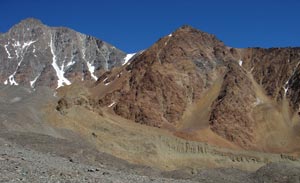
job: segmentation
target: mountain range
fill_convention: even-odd
[[[288,162],[298,167],[300,152],[300,85],[300,48],[234,48],[226,45],[215,36],[186,25],[161,38],[148,49],[132,54],[128,54],[105,42],[94,37],[85,35],[64,27],[48,27],[36,19],[28,18],[12,27],[7,33],[0,34],[0,77],[1,89],[0,96],[2,117],[0,138],[43,152],[54,152],[63,157],[75,157],[87,163],[99,163],[95,155],[98,151],[134,164],[155,168],[169,172],[175,172],[198,171],[204,168],[234,167],[242,170],[253,171],[269,163]],[[60,140],[67,141],[62,149]]]

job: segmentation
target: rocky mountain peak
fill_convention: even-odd
[[[21,22],[16,25],[28,25],[26,26],[31,25],[43,25],[42,21],[38,19],[34,18],[30,17],[32,18],[27,18],[23,20],[19,21]]]
[[[198,39],[193,41],[193,42],[200,41],[198,42],[204,45],[211,46],[213,47],[217,45],[224,45],[224,43],[218,39],[215,35],[211,34],[208,33],[197,29],[189,25],[183,25],[173,32],[172,35],[176,35],[179,37],[181,36],[182,38],[186,37],[190,37],[193,38],[198,37]]]
[[[228,51],[226,47],[212,35],[197,30],[191,27],[185,26],[160,39],[151,47],[135,57],[132,61],[119,70],[106,73],[98,82],[95,90],[108,91],[101,94],[96,100],[100,100],[97,103],[103,106],[111,106],[115,113],[128,119],[134,120],[136,122],[158,127],[165,127],[173,129],[178,125],[187,107],[198,101],[204,94],[222,74],[222,69],[220,69],[224,60],[220,55],[226,54]],[[107,90],[107,88],[112,88],[111,90]]]
[[[4,84],[15,85],[28,85],[32,87],[41,85],[55,88],[70,84],[75,81],[90,80],[96,80],[100,74],[116,66],[121,66],[125,60],[126,54],[113,46],[101,40],[77,32],[71,29],[60,27],[49,27],[43,24],[38,19],[30,18],[22,21],[14,26],[7,33],[0,35],[0,62],[2,66],[0,70],[0,82]]]
[[[159,63],[174,63],[175,65],[179,63],[183,60],[193,62],[198,68],[204,72],[208,72],[218,64],[226,60],[232,60],[232,55],[229,49],[225,46],[223,42],[219,40],[213,35],[196,29],[188,25],[184,25],[176,30],[170,34],[158,40],[153,46],[146,50],[144,56],[148,55],[153,58],[149,60],[153,61],[154,56]]]
[[[189,26],[183,26],[172,33],[160,39],[151,47],[138,55],[130,62],[118,69],[105,73],[91,89],[93,95],[89,97],[97,107],[90,106],[95,111],[101,108],[108,109],[113,113],[141,124],[169,129],[184,138],[203,139],[208,138],[212,139],[221,138],[241,147],[251,149],[265,149],[275,151],[279,151],[285,148],[290,149],[295,141],[294,131],[299,129],[300,119],[298,114],[300,101],[299,92],[299,49],[284,48],[280,49],[237,49],[228,47],[213,35],[195,29]],[[205,138],[202,133],[210,135]]]
[[[40,27],[45,27],[45,25],[38,19],[32,18],[29,18],[25,19],[21,21],[17,24],[12,27],[9,31],[10,34],[14,34],[21,33],[20,31],[22,31],[22,33],[30,32],[34,29],[36,29]]]

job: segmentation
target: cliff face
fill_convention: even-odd
[[[67,28],[59,27],[49,27],[42,24],[39,20],[33,19],[27,19],[14,26],[6,33],[0,35],[0,61],[1,65],[0,72],[0,82],[6,85],[22,85],[34,87],[39,86],[48,86],[54,88],[60,87],[64,85],[68,85],[77,80],[97,80],[100,74],[116,66],[120,66],[124,61],[126,54],[109,44],[90,36],[79,33]]]
[[[116,85],[107,95],[100,99],[104,106],[114,102],[113,110],[117,114],[140,123],[158,127],[166,126],[174,129],[181,118],[186,108],[201,98],[204,92],[211,87],[215,80],[221,77],[224,71],[224,55],[229,52],[222,42],[218,41],[214,36],[199,31],[185,25],[173,33],[161,39],[151,47],[145,51],[139,54],[128,64],[123,67],[123,69],[112,73],[106,77],[100,78],[96,86],[101,87],[104,82],[104,86],[108,87],[105,83],[109,81],[109,85]]]
[[[263,87],[267,95],[276,100],[281,101],[285,96],[292,102],[290,103],[293,107],[293,110],[298,110],[299,106],[299,100],[295,99],[297,91],[296,87],[293,87],[297,79],[297,73],[299,72],[300,54],[300,48],[273,48],[269,49],[253,48],[246,49],[240,50],[241,58],[244,62],[243,67],[247,70],[251,72],[256,82]]]
[[[92,110],[106,109],[120,116],[142,124],[171,130],[178,136],[189,139],[196,140],[214,141],[215,144],[222,144],[223,140],[215,140],[222,138],[227,145],[229,143],[248,149],[256,149],[268,151],[293,151],[300,146],[295,140],[299,139],[299,119],[298,115],[299,103],[298,87],[299,71],[298,65],[300,57],[298,48],[263,49],[259,48],[235,49],[226,46],[214,36],[197,30],[188,26],[183,26],[171,34],[158,40],[155,44],[148,49],[139,53],[128,63],[121,67],[113,69],[101,75],[93,87],[88,89],[88,102]]]
[[[214,102],[210,118],[210,125],[212,130],[223,137],[230,140],[243,147],[265,149],[277,151],[282,151],[284,147],[297,149],[299,145],[295,140],[299,138],[299,120],[298,109],[299,111],[298,89],[294,84],[299,82],[297,78],[300,48],[274,48],[270,49],[252,48],[246,49],[231,49],[235,59],[235,66],[227,67],[227,73],[225,76],[219,99]]]

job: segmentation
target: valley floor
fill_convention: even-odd
[[[236,151],[210,146],[204,143],[181,139],[163,130],[133,123],[112,115],[108,112],[103,111],[103,116],[96,115],[82,107],[74,107],[68,110],[66,114],[62,115],[52,106],[43,106],[56,100],[51,91],[45,88],[33,92],[24,88],[0,87],[0,182],[108,182],[189,182],[220,183],[227,182],[231,183],[282,182],[300,182],[300,166],[298,160],[289,159],[289,156],[283,157],[278,154],[269,154],[256,152]],[[46,109],[46,113],[40,109]]]
[[[91,166],[76,162],[70,159],[60,157],[54,154],[48,153],[42,153],[13,144],[0,138],[0,182],[192,182],[187,180],[179,180],[160,178],[153,178],[146,176],[135,175],[122,171],[116,171],[104,166]]]
[[[206,183],[229,182],[290,182],[300,182],[300,167],[297,167],[289,163],[275,163],[269,164],[252,173],[231,168],[223,169],[212,169],[202,170],[198,172],[187,173],[183,171],[161,172],[157,172],[152,176],[146,176],[135,174],[130,172],[132,167],[128,167],[128,172],[126,169],[116,170],[112,167],[106,165],[98,166],[92,166],[81,163],[69,158],[64,158],[52,153],[43,153],[17,145],[1,138],[0,139],[0,182],[160,182],[202,182]],[[143,173],[149,174],[149,172],[145,172]]]

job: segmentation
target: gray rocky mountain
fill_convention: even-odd
[[[37,19],[30,18],[22,21],[18,24],[14,26],[6,33],[0,35],[0,83],[7,85],[20,85],[29,86],[33,88],[37,86],[48,86],[52,88],[57,88],[61,86],[68,85],[77,80],[97,80],[98,76],[103,72],[112,69],[113,67],[122,65],[126,60],[126,54],[122,51],[107,43],[90,36],[82,34],[68,28],[60,27],[49,27],[43,24]]]

